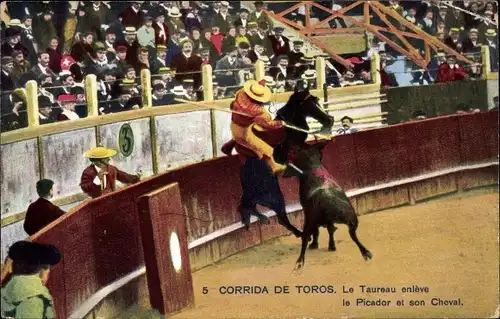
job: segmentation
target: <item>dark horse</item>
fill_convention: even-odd
[[[299,151],[294,153],[290,154],[290,162],[294,164],[300,171],[288,167],[284,173],[284,177],[296,176],[299,181],[300,202],[304,212],[304,226],[302,238],[302,245],[300,255],[295,269],[299,269],[304,266],[305,260],[305,253],[308,241],[312,235],[313,241],[309,247],[312,249],[318,249],[319,226],[326,227],[329,234],[329,244],[328,248],[331,252],[336,250],[333,234],[336,229],[334,223],[346,224],[349,230],[349,234],[360,250],[365,260],[372,259],[372,254],[361,243],[357,237],[356,232],[358,225],[358,219],[354,209],[346,194],[329,173],[322,165],[322,148],[328,144],[323,142],[312,145],[303,145]]]
[[[281,120],[287,123],[309,132],[310,128],[307,122],[308,117],[315,119],[322,124],[321,133],[330,133],[334,122],[334,118],[326,113],[320,106],[318,97],[311,95],[308,88],[301,91],[296,87],[294,92],[291,96],[286,104],[277,113],[276,120]],[[297,149],[303,145],[308,137],[307,133],[287,128],[284,141],[274,149],[274,158],[276,162],[283,164],[287,162],[288,154],[290,150]]]

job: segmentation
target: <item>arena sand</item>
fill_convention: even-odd
[[[382,211],[360,217],[358,236],[361,241],[374,255],[371,261],[365,262],[356,246],[349,236],[346,225],[339,225],[335,235],[337,252],[327,252],[328,237],[326,229],[320,229],[319,250],[307,251],[305,268],[298,274],[291,274],[300,250],[299,240],[292,236],[281,237],[263,245],[245,251],[193,274],[196,307],[169,317],[173,319],[196,318],[324,318],[357,317],[365,318],[442,317],[482,318],[494,316],[499,304],[499,245],[498,241],[499,209],[498,193],[482,191],[462,194],[415,205]],[[267,286],[269,294],[232,295],[219,293],[220,286]],[[335,286],[336,294],[315,294],[297,293],[297,285],[308,286]],[[356,306],[356,298],[391,300],[390,306]],[[362,293],[359,285],[396,288],[397,293]],[[432,297],[447,300],[460,298],[461,306],[434,306],[430,304]],[[429,293],[402,293],[401,288],[414,285],[429,288]],[[275,285],[290,287],[290,294],[274,294]],[[424,300],[425,306],[409,306],[410,300]],[[343,293],[343,286],[354,288],[354,294]],[[397,306],[396,301],[401,299],[405,302],[404,306]],[[343,306],[343,299],[350,301],[350,307]],[[202,287],[207,287],[208,293],[202,294]]]

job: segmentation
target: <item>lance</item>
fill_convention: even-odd
[[[252,118],[254,117],[244,112],[235,111],[230,109],[216,107],[202,102],[195,102],[177,98],[174,99],[177,101],[183,103],[189,104],[196,105],[209,108],[210,109],[216,110],[229,113],[236,114]],[[305,133],[309,135],[313,135],[318,138],[331,140],[330,139],[334,136],[331,134],[320,134],[303,129],[286,123],[283,125],[287,128],[297,131]]]

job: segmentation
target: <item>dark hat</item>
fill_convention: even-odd
[[[148,15],[144,16],[144,22],[148,21],[152,21],[152,19],[153,19],[151,15]]]
[[[27,264],[34,265],[55,265],[59,263],[61,259],[61,255],[59,251],[55,246],[51,245],[47,245],[34,242],[22,241],[18,241],[11,246],[8,254],[9,258],[16,262],[23,262]]]
[[[9,27],[5,29],[5,36],[6,38],[13,37],[19,35],[21,33],[19,29],[11,27]]]
[[[154,19],[156,19],[161,16],[163,16],[163,13],[159,10],[157,10],[151,13],[151,17]]]
[[[3,56],[1,59],[1,64],[4,65],[11,63],[13,63],[13,58],[10,56]]]
[[[302,45],[305,43],[303,41],[299,40],[295,40],[294,42],[293,40],[293,45]]]
[[[289,59],[287,55],[282,55],[284,54],[280,55],[279,55],[276,60],[277,61],[283,60],[287,60],[288,61]]]
[[[273,30],[276,32],[284,32],[284,28],[282,27],[275,27]]]
[[[115,29],[111,27],[110,27],[106,29],[105,33],[106,35],[109,34],[115,34],[117,33]]]
[[[153,90],[163,90],[165,89],[165,85],[162,83],[157,83],[159,84],[155,84],[153,87]]]
[[[101,72],[101,76],[104,77],[107,75],[109,75],[116,76],[117,74],[117,68],[107,68],[105,69]]]
[[[242,13],[244,12],[249,13],[249,10],[245,8],[242,8],[238,11],[241,13]]]
[[[53,103],[51,101],[49,97],[43,95],[38,97],[38,107],[41,108],[51,107]]]
[[[85,90],[81,87],[79,86],[75,86],[71,87],[71,94],[75,95],[75,96],[79,94],[85,94]]]
[[[19,55],[24,55],[24,53],[20,50],[16,50],[10,55],[13,57],[17,57]]]
[[[204,47],[200,49],[200,54],[205,53],[209,53],[210,51],[210,49],[206,47]]]
[[[244,49],[249,49],[250,47],[250,45],[246,42],[241,42],[238,46],[239,48]]]

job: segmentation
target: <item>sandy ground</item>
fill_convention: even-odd
[[[365,262],[356,246],[350,238],[345,225],[340,225],[335,233],[337,252],[327,251],[328,240],[326,228],[320,231],[319,250],[307,252],[305,268],[298,274],[293,274],[292,270],[299,253],[299,240],[291,236],[283,237],[233,256],[215,265],[203,269],[193,274],[196,307],[168,318],[323,318],[356,317],[366,318],[441,317],[485,318],[493,316],[499,305],[499,258],[498,227],[499,201],[497,192],[481,193],[476,192],[436,200],[416,205],[387,210],[361,217],[358,238],[375,255],[371,261]],[[269,294],[220,294],[221,286],[266,286]],[[335,293],[311,293],[299,292],[297,286],[315,286],[334,286]],[[395,287],[396,293],[362,293],[361,284],[370,287]],[[450,300],[460,298],[458,306],[431,306],[432,298]],[[374,301],[381,299],[392,302],[386,306],[357,305],[357,298]],[[402,292],[402,288],[414,285],[428,288],[428,292]],[[275,294],[274,286],[289,286],[289,294]],[[410,305],[411,300],[424,301],[425,305]],[[404,300],[404,306],[397,306],[397,300]],[[349,287],[353,288],[353,293],[344,293]],[[207,287],[209,293],[203,294],[203,287]],[[349,301],[351,306],[344,306],[344,300]]]

